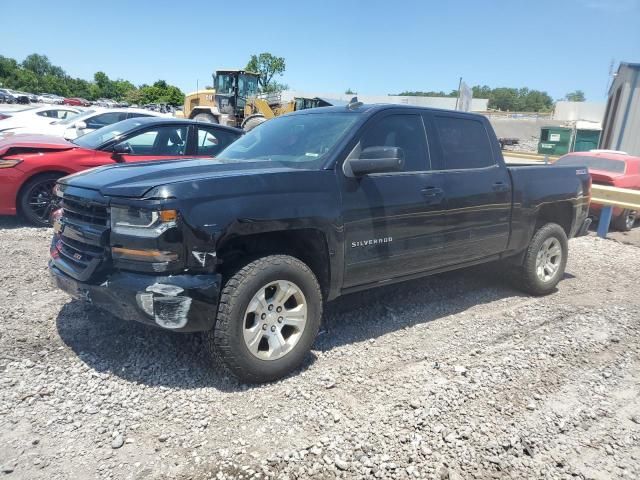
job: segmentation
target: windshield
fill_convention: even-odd
[[[215,79],[215,89],[217,94],[232,94],[233,90],[234,77],[229,74],[218,74]]]
[[[356,120],[359,115],[343,113],[327,113],[325,114],[315,114],[284,116],[270,120],[252,130],[232,144],[220,153],[218,158],[227,161],[264,161],[276,163],[289,167],[306,169],[320,167],[325,160],[327,155]]]
[[[54,122],[53,123],[57,125],[68,125],[84,118],[87,117],[91,116],[96,111],[91,109],[89,110],[85,110],[76,114],[70,116],[65,119]]]
[[[115,123],[98,129],[94,131],[81,136],[71,141],[84,148],[91,149],[96,149],[105,143],[117,138],[143,123],[138,119],[134,118]]]
[[[617,160],[601,157],[584,156],[574,155],[569,155],[559,159],[555,164],[569,166],[585,166],[591,169],[605,171],[615,173],[625,173],[625,162],[621,160]]]

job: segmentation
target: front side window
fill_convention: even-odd
[[[197,155],[208,156],[215,156],[239,137],[236,134],[219,129],[202,127],[198,127],[197,146]]]
[[[404,155],[405,165],[404,171],[423,171],[428,170],[426,137],[422,120],[420,116],[415,114],[393,114],[374,121],[373,125],[368,125],[360,141],[361,150],[371,147],[397,147],[401,149]]]
[[[144,155],[175,156],[184,155],[186,150],[186,144],[188,126],[162,126],[149,129],[126,139],[122,143],[128,144],[132,155]]]
[[[495,164],[488,135],[482,122],[473,119],[450,116],[435,115],[433,120],[440,142],[442,153],[441,164],[438,169],[445,170],[452,170],[482,168],[491,166]]]
[[[250,162],[262,161],[293,168],[307,169],[320,167],[326,159],[328,155],[360,115],[345,112],[340,113],[309,114],[284,116],[269,120],[255,128],[240,138],[220,153],[218,157],[227,163]]]
[[[219,74],[215,80],[215,89],[217,94],[231,94],[233,90],[234,77],[229,74]]]

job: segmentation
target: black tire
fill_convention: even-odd
[[[242,129],[247,132],[251,131],[253,129],[267,120],[264,116],[260,114],[256,114],[245,119],[242,125]]]
[[[204,112],[196,114],[193,118],[193,120],[201,122],[209,123],[213,123],[217,124],[218,122],[216,118],[213,114],[209,113],[205,113]]]
[[[260,383],[274,381],[287,375],[299,367],[310,350],[319,329],[322,313],[322,294],[316,277],[308,266],[296,258],[285,255],[273,255],[260,258],[246,265],[230,277],[226,282],[221,295],[216,322],[213,330],[205,335],[205,344],[210,353],[241,381],[249,383]],[[307,315],[306,323],[297,341],[290,351],[277,359],[267,360],[255,356],[244,341],[244,330],[247,320],[245,316],[250,303],[254,296],[270,283],[279,281],[293,282],[301,291],[306,301]],[[262,324],[256,317],[255,321]]]
[[[637,218],[637,212],[633,210],[625,209],[621,215],[614,219],[613,223],[613,227],[617,230],[622,231],[630,231],[634,226],[635,222]]]
[[[19,211],[23,218],[35,226],[50,226],[49,217],[55,207],[55,203],[52,190],[57,180],[64,175],[57,173],[43,173],[32,178],[21,188],[18,199]]]
[[[568,255],[568,242],[566,234],[564,230],[560,225],[553,223],[547,223],[537,230],[534,234],[525,253],[523,264],[519,268],[515,279],[519,282],[521,289],[530,294],[538,296],[545,295],[553,292],[557,284],[562,278],[564,274]],[[561,253],[557,268],[554,273],[545,280],[539,274],[537,267],[538,254],[549,239],[554,239],[558,242]],[[543,269],[542,276],[547,272]]]

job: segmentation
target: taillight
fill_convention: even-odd
[[[4,119],[9,118],[9,115],[4,114],[0,113],[0,120]]]

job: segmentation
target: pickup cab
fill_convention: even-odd
[[[550,294],[564,275],[569,238],[584,234],[589,224],[590,177],[585,167],[506,166],[496,137],[487,119],[481,115],[404,106],[351,104],[346,107],[328,107],[297,112],[272,119],[231,144],[214,159],[199,159],[101,167],[62,178],[54,189],[62,207],[53,214],[54,227],[49,268],[56,286],[119,317],[181,332],[206,331],[204,344],[241,380],[249,382],[273,381],[297,369],[310,349],[319,328],[324,303],[347,293],[486,262],[502,261],[526,291],[534,295]]]

